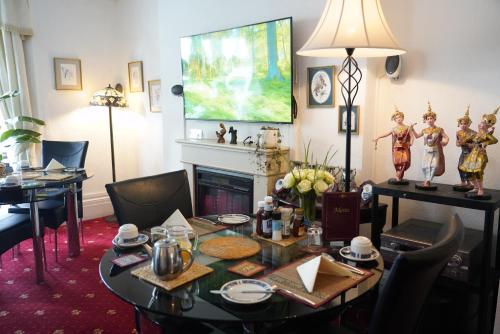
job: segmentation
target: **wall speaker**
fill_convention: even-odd
[[[385,67],[386,74],[388,78],[395,80],[399,79],[401,68],[401,57],[398,55],[394,56],[390,56],[386,58]]]
[[[181,96],[183,93],[183,86],[181,85],[174,85],[173,87],[172,85],[171,91],[173,95],[177,96]]]

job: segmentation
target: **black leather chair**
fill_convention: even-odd
[[[89,142],[87,141],[70,142],[64,141],[52,141],[42,140],[42,165],[45,169],[52,159],[55,159],[66,167],[71,167],[84,168]],[[56,262],[58,257],[57,228],[66,221],[66,211],[64,199],[64,193],[57,196],[39,203],[39,215],[45,226],[55,230],[55,250]],[[80,221],[80,231],[83,241],[83,228],[82,221],[83,215],[82,192],[82,185],[80,182],[77,186],[79,190],[77,194],[78,213],[77,214]],[[24,214],[29,214],[29,204],[14,205],[8,209],[9,213]]]
[[[17,214],[5,214],[0,217],[0,264],[1,262],[1,255],[21,242],[28,239],[32,238],[32,226],[29,215]],[[45,248],[43,246],[43,255],[46,268]],[[41,229],[43,234],[44,229],[42,224]]]
[[[185,218],[193,217],[191,197],[188,178],[186,170],[181,170],[163,174],[139,178],[108,184],[105,186],[111,200],[119,225],[130,223],[135,225],[141,230],[152,226],[156,226],[162,223],[178,208]]]

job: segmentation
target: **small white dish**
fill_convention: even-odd
[[[120,241],[118,235],[112,240],[112,244],[115,246],[122,248],[127,248],[136,247],[145,243],[149,240],[148,236],[144,234],[139,234],[136,240],[132,241],[124,242]]]
[[[352,261],[356,261],[365,262],[376,260],[380,255],[380,254],[377,249],[373,248],[371,249],[371,253],[366,257],[361,258],[355,257],[351,254],[351,249],[350,245],[345,247],[341,248],[339,252],[341,256],[348,260]]]
[[[240,214],[226,214],[218,216],[218,221],[221,223],[231,225],[237,225],[246,223],[250,221],[250,217],[246,215]]]
[[[241,279],[228,282],[223,285],[220,290],[223,298],[228,301],[239,304],[253,304],[262,302],[268,299],[272,296],[272,293],[266,293],[266,291],[273,291],[272,287],[267,283],[263,281],[252,279]],[[244,293],[238,291],[264,291],[261,293]]]

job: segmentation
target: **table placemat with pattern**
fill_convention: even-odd
[[[213,272],[213,269],[203,265],[193,262],[192,267],[178,277],[172,280],[165,281],[158,278],[153,272],[150,265],[143,266],[132,271],[131,274],[154,285],[161,287],[169,291],[175,288]]]
[[[206,255],[216,257],[222,259],[239,259],[249,257],[258,253],[262,249],[259,243],[247,237],[231,236],[225,237],[218,237],[205,241],[199,246],[200,252]]]
[[[208,234],[217,232],[229,228],[229,226],[220,224],[213,224],[208,221],[196,217],[192,217],[187,219],[189,223],[198,234],[198,236],[202,236]]]
[[[245,277],[250,277],[266,269],[266,266],[245,260],[237,264],[226,269],[229,271]]]
[[[373,272],[358,268],[365,273],[362,275],[355,275],[355,277],[341,277],[323,274],[318,273],[314,287],[313,293],[308,293],[304,286],[300,277],[296,269],[298,266],[315,257],[316,256],[310,256],[301,259],[286,266],[278,269],[263,277],[259,278],[273,286],[278,286],[278,293],[288,296],[311,307],[316,308],[328,302],[343,292],[351,288],[356,286],[361,282],[373,275]]]
[[[273,240],[270,238],[265,238],[256,234],[252,234],[252,237],[257,239],[266,241],[275,244],[279,245],[283,247],[287,247],[292,245],[302,240],[306,239],[307,236],[305,235],[298,237],[290,236],[289,238],[280,240],[280,241]]]

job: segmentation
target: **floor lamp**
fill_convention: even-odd
[[[90,105],[97,106],[108,106],[109,118],[110,139],[111,147],[112,174],[113,182],[116,182],[115,166],[114,145],[113,131],[112,116],[112,107],[127,107],[127,102],[123,94],[119,91],[109,85],[107,87],[94,93],[90,102]]]
[[[341,86],[341,91],[346,107],[347,117],[346,138],[345,175],[345,190],[347,193],[350,189],[351,128],[351,116],[353,103],[358,91],[362,76],[362,72],[353,56],[354,52],[359,57],[383,57],[402,54],[407,52],[399,47],[385,19],[379,0],[327,0],[323,13],[314,31],[302,48],[297,53],[298,55],[316,57],[346,57],[338,74],[338,80]]]

